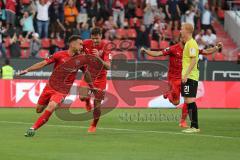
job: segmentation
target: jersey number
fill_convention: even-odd
[[[184,92],[187,93],[189,92],[189,86],[184,86]]]

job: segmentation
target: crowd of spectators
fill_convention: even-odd
[[[205,48],[215,44],[216,40],[215,32],[212,26],[213,14],[210,8],[207,0],[0,0],[0,57],[24,57],[25,52],[32,57],[43,57],[40,54],[42,49],[47,49],[51,54],[58,50],[63,49],[66,45],[66,41],[70,35],[75,34],[79,35],[84,39],[90,38],[90,34],[91,28],[100,27],[103,29],[104,39],[110,40],[128,38],[128,33],[124,36],[120,36],[118,31],[131,28],[136,32],[136,36],[131,37],[137,50],[135,55],[139,60],[146,58],[138,51],[142,47],[150,48],[153,41],[161,45],[161,41],[166,41],[173,45],[178,40],[180,25],[185,22],[192,23],[196,29],[196,38],[201,48]],[[46,43],[42,42],[46,39]]]

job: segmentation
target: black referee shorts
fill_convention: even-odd
[[[197,93],[198,85],[198,81],[193,80],[191,79],[187,79],[187,82],[186,83],[182,83],[181,86],[181,93],[183,97],[196,97]]]

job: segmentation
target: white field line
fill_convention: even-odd
[[[215,135],[203,134],[199,133],[195,134],[190,134],[178,132],[169,132],[163,131],[145,130],[130,129],[122,128],[107,128],[99,127],[96,129],[104,130],[121,131],[125,132],[124,133],[128,132],[145,133],[165,134],[176,135],[190,136],[205,137],[212,138],[227,139],[231,139],[236,140],[236,139],[240,140],[240,137],[223,136]],[[85,126],[81,126],[69,125],[57,125],[47,124],[46,126],[56,127],[71,128],[81,128],[85,129],[89,127]],[[31,125],[34,123],[25,122],[22,122],[6,121],[0,121],[0,123],[14,124]]]

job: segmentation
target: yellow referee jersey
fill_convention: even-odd
[[[199,80],[199,71],[198,66],[199,56],[198,58],[199,52],[198,45],[196,41],[193,38],[186,42],[186,43],[184,47],[182,62],[182,78],[186,73],[188,68],[191,62],[191,58],[197,57],[196,58],[196,63],[194,67],[187,78],[190,79],[197,81]]]

